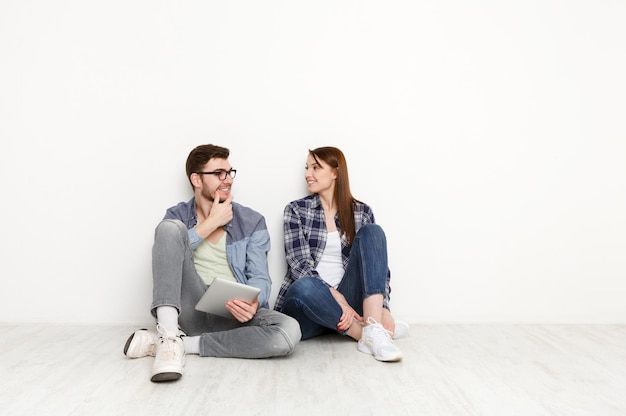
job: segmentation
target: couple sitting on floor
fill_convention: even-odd
[[[284,210],[285,254],[288,268],[273,310],[268,308],[271,286],[267,258],[270,247],[270,237],[263,215],[232,200],[231,189],[237,171],[229,163],[229,148],[208,144],[195,147],[187,158],[186,173],[194,192],[194,198],[170,208],[156,228],[152,254],[153,294],[151,312],[156,322],[155,331],[140,329],[131,334],[124,347],[124,354],[131,358],[154,356],[151,380],[155,382],[175,380],[182,376],[185,354],[196,354],[206,357],[263,358],[289,355],[300,340],[334,332],[351,337],[358,342],[356,348],[380,361],[399,361],[403,355],[392,340],[408,332],[406,323],[394,320],[389,310],[390,274],[388,267],[386,238],[381,227],[375,224],[373,212],[369,206],[353,197],[350,190],[346,161],[342,151],[334,147],[322,147],[309,151],[304,175],[310,195],[289,203]],[[259,288],[260,295],[251,303],[238,299],[229,300],[225,305],[233,318],[226,318],[196,310],[195,305],[216,276]]]

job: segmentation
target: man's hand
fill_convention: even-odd
[[[214,196],[214,201],[207,219],[213,221],[219,226],[223,226],[232,220],[233,216],[232,207],[232,195],[229,195],[225,201],[221,202],[219,190],[216,190]]]
[[[230,195],[222,202],[220,202],[220,193],[216,189],[214,196],[214,202],[212,203],[209,211],[208,207],[198,207],[201,209],[205,219],[198,223],[195,228],[197,233],[201,238],[206,239],[216,230],[220,227],[222,227],[232,220],[233,216],[232,207],[232,195]]]
[[[239,299],[229,300],[225,305],[226,309],[232,314],[235,319],[242,323],[247,322],[253,318],[257,311],[259,307],[258,296],[251,304]]]

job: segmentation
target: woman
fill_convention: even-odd
[[[321,147],[310,151],[307,158],[305,177],[310,195],[289,203],[284,210],[284,224],[285,248],[288,270],[278,295],[275,309],[295,318],[300,322],[303,340],[334,331],[358,340],[358,350],[373,355],[378,361],[397,361],[402,359],[402,353],[394,344],[392,339],[409,330],[405,323],[395,322],[389,310],[390,276],[388,267],[386,239],[382,228],[375,223],[371,207],[351,196],[346,160],[341,150],[334,147]]]

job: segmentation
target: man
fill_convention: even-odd
[[[195,196],[188,202],[182,202],[167,210],[164,218],[156,228],[152,255],[153,281],[153,300],[150,313],[156,318],[156,331],[141,329],[131,334],[124,347],[124,354],[130,358],[154,356],[151,382],[177,380],[182,376],[185,354],[216,357],[259,358],[289,355],[301,338],[300,326],[295,319],[267,308],[271,285],[266,254],[270,248],[270,238],[264,218],[260,213],[232,201],[231,189],[236,172],[229,163],[229,149],[207,143],[192,150],[187,159],[186,172]],[[238,299],[227,302],[226,308],[232,315],[232,319],[197,311],[195,306],[215,277],[239,282],[262,289],[259,295],[251,304]]]

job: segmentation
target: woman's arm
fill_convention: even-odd
[[[283,219],[284,243],[286,259],[290,274],[294,281],[304,276],[309,276],[320,277],[315,268],[314,261],[309,243],[305,234],[305,228],[302,222],[299,214],[297,205],[290,204],[285,207]]]

